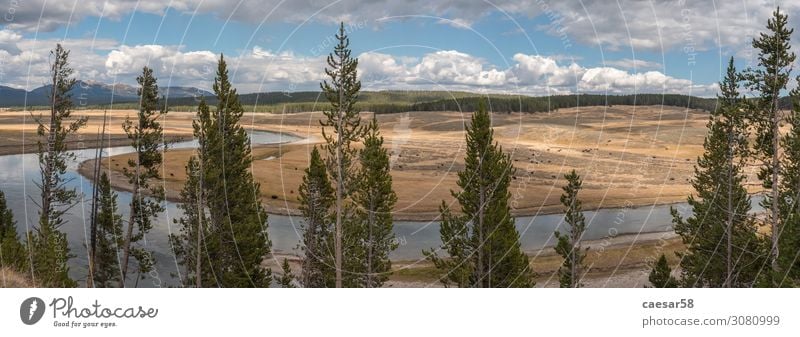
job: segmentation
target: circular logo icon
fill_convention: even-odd
[[[20,318],[24,324],[28,325],[32,325],[37,323],[43,316],[45,311],[45,304],[43,300],[37,297],[32,297],[23,301],[20,307]]]

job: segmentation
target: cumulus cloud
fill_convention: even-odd
[[[701,50],[719,47],[736,49],[749,41],[763,26],[776,4],[794,16],[800,9],[798,1],[751,0],[747,1],[718,1],[620,0],[612,5],[606,1],[504,0],[482,1],[444,0],[346,0],[333,2],[326,0],[288,1],[274,0],[245,0],[234,2],[219,0],[124,0],[112,1],[98,0],[64,1],[27,0],[14,2],[8,9],[4,24],[9,29],[24,31],[51,31],[63,26],[76,23],[88,16],[116,20],[134,11],[159,14],[169,11],[215,15],[220,19],[251,23],[274,22],[300,23],[307,20],[330,23],[342,20],[350,22],[370,22],[380,19],[392,18],[403,20],[416,15],[429,16],[458,28],[465,28],[492,12],[503,12],[515,17],[544,16],[546,24],[539,28],[559,36],[564,35],[570,41],[617,50],[632,48],[653,51],[692,49]]]
[[[622,94],[642,92],[655,93],[679,93],[709,96],[715,92],[714,85],[698,85],[689,80],[671,77],[657,71],[635,72],[607,66],[590,68],[557,57],[518,53],[513,56],[509,66],[499,67],[472,55],[454,50],[440,50],[417,57],[405,57],[375,52],[367,52],[359,55],[359,74],[365,89],[457,90],[503,92],[531,95],[578,93],[605,93]],[[186,50],[184,46],[144,45],[122,45],[112,40],[72,39],[64,42],[66,48],[71,50],[72,65],[77,78],[96,82],[134,84],[144,65],[153,68],[161,86],[191,86],[209,90],[211,86],[219,55],[210,51]],[[326,66],[325,57],[297,55],[290,51],[275,52],[256,46],[237,55],[226,55],[232,80],[242,93],[252,92],[317,90],[320,82],[326,78],[323,70]],[[27,40],[7,33],[1,36],[10,46],[0,48],[0,70],[3,74],[0,83],[30,90],[46,83],[49,63],[49,52],[59,40]]]
[[[117,45],[115,41],[106,39],[88,40],[37,40],[19,39],[13,48],[0,47],[0,71],[3,75],[0,84],[28,90],[47,84],[50,59],[50,51],[55,48],[57,43],[61,43],[66,49],[70,50],[70,59],[79,60],[83,62],[73,62],[72,67],[74,68],[76,77],[87,80],[105,80],[102,68],[105,58],[104,54]]]
[[[606,65],[626,69],[631,69],[635,70],[642,69],[653,69],[662,68],[662,64],[657,62],[649,61],[638,59],[623,58],[618,60],[607,60],[603,63]]]
[[[362,74],[363,87],[370,89],[396,89],[400,88],[421,89],[428,88],[439,89],[505,92],[532,95],[579,93],[602,93],[619,94],[642,93],[674,93],[710,96],[716,92],[716,85],[696,84],[689,80],[671,77],[657,71],[635,72],[609,67],[585,68],[574,62],[562,65],[553,57],[518,53],[513,56],[514,63],[509,67],[504,69],[488,64],[480,59],[457,51],[440,51],[423,56],[416,64],[403,63],[391,55],[371,52],[359,55]]]
[[[11,54],[17,54],[21,52],[17,45],[22,39],[22,35],[10,30],[0,30],[0,50],[4,50]]]
[[[558,17],[542,28],[554,35],[560,35],[563,31],[572,39],[581,43],[595,46],[599,45],[612,50],[628,50],[633,49],[653,51],[683,50],[688,53],[698,50],[705,50],[719,47],[735,50],[749,42],[763,27],[776,5],[780,5],[782,10],[794,15],[800,11],[800,3],[793,1],[756,0],[742,1],[679,1],[657,0],[652,1],[624,0],[611,4],[606,1],[592,0],[588,1],[548,1],[549,6]]]

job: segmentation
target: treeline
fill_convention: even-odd
[[[572,95],[537,97],[520,96],[516,97],[470,97],[442,100],[431,102],[416,103],[410,106],[407,111],[476,111],[481,101],[486,100],[490,110],[496,113],[509,112],[525,112],[532,113],[557,111],[558,109],[595,106],[632,105],[663,105],[710,111],[715,108],[716,100],[683,95],[663,94],[610,95],[602,95],[585,94],[581,95]]]
[[[486,101],[489,110],[496,113],[517,112],[531,113],[555,111],[566,108],[622,105],[635,106],[660,105],[680,107],[708,111],[715,109],[717,103],[716,99],[674,94],[601,95],[597,94],[546,96],[537,97],[517,95],[504,95],[496,94],[484,95],[462,92],[451,92],[383,91],[381,92],[363,92],[361,98],[356,104],[356,108],[361,111],[368,111],[380,114],[416,111],[461,111],[472,112],[477,110],[480,101]],[[278,113],[294,113],[324,110],[328,104],[321,92],[301,92],[289,93],[272,92],[241,95],[241,102],[247,111]],[[194,99],[190,98],[169,99],[170,106],[178,110],[187,110],[192,108]],[[215,97],[206,98],[208,102],[215,103]],[[787,99],[781,101],[783,106],[789,107]],[[117,108],[126,106],[117,104]]]

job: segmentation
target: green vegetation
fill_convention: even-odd
[[[674,288],[678,287],[678,281],[671,275],[672,271],[668,263],[665,255],[661,254],[660,258],[658,260],[653,266],[648,279],[654,288]]]
[[[731,58],[725,79],[721,83],[720,107],[710,115],[707,135],[704,144],[705,153],[698,159],[692,184],[696,192],[687,200],[694,214],[684,220],[673,207],[672,212],[675,231],[680,235],[688,250],[681,254],[682,283],[689,287],[750,287],[756,284],[765,261],[762,240],[758,236],[754,217],[750,214],[751,200],[743,184],[745,179],[744,170],[749,156],[747,124],[744,119],[744,102],[738,91],[738,77]]]
[[[364,139],[364,147],[359,154],[360,169],[357,178],[357,182],[353,197],[356,207],[354,223],[355,230],[361,238],[360,243],[357,247],[358,264],[355,270],[360,276],[359,286],[371,288],[376,287],[381,287],[388,278],[391,268],[389,253],[398,246],[393,233],[393,221],[392,214],[397,197],[392,188],[392,177],[390,173],[390,162],[387,150],[383,147],[384,139],[380,134],[377,119],[373,118],[371,122],[367,127],[367,133]]]
[[[581,280],[586,271],[584,261],[588,248],[583,249],[581,245],[581,240],[586,228],[585,218],[578,195],[582,187],[582,180],[575,170],[573,170],[564,176],[568,183],[563,188],[564,192],[560,199],[565,211],[564,222],[569,227],[564,235],[555,230],[554,235],[557,240],[555,250],[564,260],[558,272],[560,287],[565,288],[576,288],[581,287]]]
[[[304,257],[302,261],[301,283],[306,287],[312,288],[331,287],[335,286],[335,278],[333,246],[333,221],[332,207],[335,202],[334,190],[328,177],[328,173],[318,148],[314,146],[310,159],[309,167],[305,169],[303,180],[298,190],[299,194],[300,208],[304,221],[301,226],[302,236],[302,243],[301,247]]]
[[[159,121],[167,112],[163,107],[159,109],[158,87],[152,69],[144,67],[141,76],[138,77],[140,102],[135,120],[127,118],[122,126],[136,153],[136,158],[129,160],[123,172],[132,188],[132,193],[128,223],[124,235],[124,241],[122,246],[121,273],[120,286],[124,287],[128,278],[131,256],[137,263],[137,271],[136,285],[140,278],[144,278],[152,269],[155,262],[154,255],[142,247],[146,234],[153,228],[153,219],[164,210],[165,191],[162,184],[152,183],[160,178],[159,170],[163,160],[163,129]]]
[[[0,268],[6,268],[18,271],[22,271],[26,270],[28,257],[27,256],[24,244],[19,238],[15,222],[11,211],[8,207],[4,192],[0,191]]]
[[[422,253],[447,275],[440,280],[446,286],[455,285],[459,287],[532,287],[535,283],[533,279],[534,274],[529,265],[528,257],[522,252],[514,219],[510,214],[509,197],[510,178],[515,172],[509,154],[504,153],[501,147],[494,142],[490,116],[483,104],[478,104],[478,110],[472,115],[471,124],[467,126],[465,165],[464,171],[458,172],[457,184],[462,190],[452,193],[459,203],[462,215],[455,215],[443,200],[440,207],[441,217],[440,233],[442,244],[441,250],[447,253],[448,257],[440,257],[435,248]]]
[[[76,160],[75,154],[66,150],[66,138],[76,133],[87,123],[85,118],[71,119],[73,104],[69,92],[77,81],[72,77],[73,71],[68,62],[69,53],[59,43],[51,54],[53,61],[51,67],[52,91],[50,95],[52,103],[47,120],[40,115],[35,118],[39,139],[37,143],[41,180],[36,183],[40,190],[41,198],[38,205],[40,209],[38,225],[28,233],[27,238],[34,284],[49,287],[73,287],[78,284],[69,277],[68,260],[73,256],[69,250],[66,234],[58,230],[65,222],[63,217],[69,209],[79,202],[77,190],[65,188],[67,164]]]
[[[779,96],[781,91],[786,89],[796,56],[791,50],[791,36],[793,29],[788,28],[788,17],[777,8],[767,23],[767,32],[761,33],[759,37],[753,40],[752,46],[758,52],[757,61],[759,66],[747,70],[744,74],[748,88],[756,94],[750,113],[751,123],[755,126],[756,132],[754,147],[754,154],[761,162],[761,169],[758,174],[763,186],[768,192],[761,205],[767,210],[767,220],[770,225],[771,241],[769,262],[771,269],[770,277],[774,286],[780,286],[783,281],[780,253],[795,255],[797,251],[796,247],[781,247],[782,222],[785,217],[780,206],[780,192],[785,179],[782,170],[781,154],[782,136],[780,130],[783,119],[780,111]]]
[[[361,91],[355,106],[357,110],[374,112],[379,114],[415,111],[474,111],[481,99],[487,100],[490,110],[494,112],[522,112],[531,113],[555,111],[566,108],[599,106],[632,105],[644,106],[649,105],[660,105],[682,107],[711,111],[715,109],[717,99],[673,94],[656,94],[612,95],[590,94],[547,96],[537,96],[501,94],[491,94],[485,95],[467,92],[429,91]],[[328,104],[323,93],[315,91],[286,93],[282,92],[253,93],[240,95],[240,102],[244,111],[263,113],[293,113],[325,110]],[[195,98],[170,98],[168,110],[190,112],[196,110]],[[116,103],[112,105],[90,105],[86,109],[135,109],[139,106],[135,103]],[[782,108],[789,108],[791,103],[788,97],[783,97],[779,103]],[[209,104],[216,104],[216,97],[204,97]],[[31,106],[28,110],[44,109],[48,108]],[[13,107],[9,110],[17,110],[22,109]]]
[[[360,245],[357,225],[352,222],[354,213],[351,195],[355,187],[356,170],[354,162],[357,152],[350,144],[360,141],[364,133],[359,112],[355,105],[358,100],[361,83],[357,78],[358,59],[351,57],[350,43],[342,23],[336,36],[337,44],[327,59],[328,67],[324,70],[331,82],[323,81],[320,86],[329,105],[328,109],[323,110],[324,118],[320,122],[323,127],[322,135],[326,142],[327,158],[326,165],[335,189],[335,201],[333,212],[335,217],[333,246],[334,250],[335,287],[340,288],[344,286],[355,287],[358,283],[358,274],[349,270],[345,275],[342,270],[347,267],[357,268],[360,263],[357,249]]]
[[[98,204],[96,242],[95,263],[92,286],[97,287],[112,287],[120,283],[121,276],[117,251],[124,244],[123,237],[123,223],[122,216],[119,214],[116,193],[112,190],[110,180],[105,172],[101,174],[98,184]]]
[[[201,130],[204,143],[201,148],[201,160],[203,180],[203,197],[208,210],[208,233],[203,234],[204,242],[216,282],[203,286],[216,287],[268,287],[272,281],[271,271],[261,266],[262,261],[270,255],[271,245],[267,234],[268,220],[267,214],[261,202],[259,184],[255,182],[250,168],[252,160],[250,141],[247,131],[239,124],[243,111],[235,89],[229,81],[227,65],[222,55],[219,60],[213,90],[217,98],[216,110],[209,114],[207,106],[202,106],[199,113]]]

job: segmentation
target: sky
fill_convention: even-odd
[[[663,0],[460,0],[249,0],[231,1],[209,0],[122,0],[106,1],[0,0],[0,85],[30,90],[46,84],[50,50],[59,42],[71,51],[71,63],[79,80],[132,84],[144,65],[153,68],[161,86],[190,86],[210,90],[216,63],[222,53],[228,62],[232,80],[240,93],[317,90],[324,77],[325,57],[331,52],[339,23],[343,21],[349,34],[353,55],[359,58],[359,75],[365,90],[450,90],[535,95],[582,93],[630,94],[635,93],[673,93],[712,97],[731,56],[739,69],[754,66],[755,55],[750,45],[753,37],[763,30],[776,5],[788,14],[791,27],[800,15],[800,1],[748,0],[735,1]],[[799,31],[791,43],[799,50]]]

